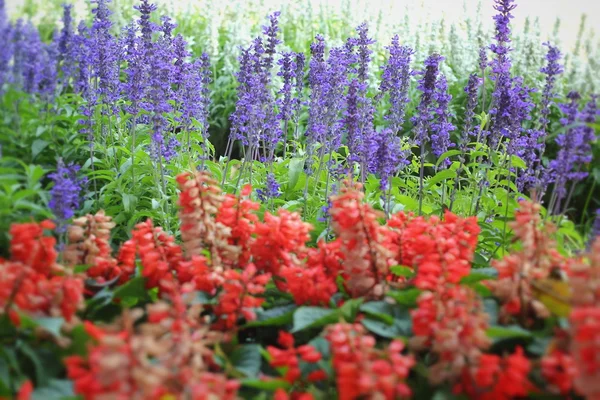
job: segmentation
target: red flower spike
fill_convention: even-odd
[[[259,275],[255,266],[251,263],[246,269],[241,272],[233,270],[225,271],[223,275],[224,281],[218,303],[214,310],[218,318],[213,328],[220,330],[228,330],[234,328],[237,324],[239,318],[242,317],[249,321],[253,321],[256,317],[251,309],[259,307],[265,300],[256,296],[264,293],[266,284],[270,279],[270,274],[265,274]]]
[[[544,356],[541,361],[541,369],[542,375],[548,384],[551,392],[565,396],[569,395],[572,389],[574,379],[578,373],[573,358],[568,354],[555,348],[551,353]]]
[[[390,248],[391,231],[386,227],[380,225],[378,220],[383,217],[382,213],[376,211],[368,204],[363,203],[364,194],[360,188],[360,184],[352,184],[347,182],[338,195],[331,198],[330,214],[332,219],[332,227],[337,236],[340,250],[344,255],[343,270],[345,274],[347,291],[354,297],[368,296],[378,298],[383,297],[385,281],[389,271],[389,266],[395,264],[394,255]]]
[[[331,345],[333,367],[336,374],[338,391],[340,400],[349,400],[364,397],[375,397],[385,399],[408,398],[411,394],[410,388],[406,385],[405,381],[415,362],[413,357],[401,355],[404,346],[396,341],[391,343],[387,350],[379,350],[375,348],[375,339],[371,336],[366,334],[363,325],[341,323],[327,327],[326,336]]]
[[[309,233],[312,228],[310,224],[303,222],[299,214],[281,208],[275,216],[266,211],[264,218],[264,222],[258,222],[255,227],[256,238],[251,247],[251,252],[254,258],[254,263],[259,270],[268,272],[274,275],[278,275],[282,267],[291,267],[298,266],[301,260],[305,258],[307,254],[306,242],[311,239]]]

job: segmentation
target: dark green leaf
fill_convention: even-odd
[[[354,321],[358,313],[360,307],[364,300],[365,299],[360,298],[356,299],[350,299],[345,301],[343,305],[339,309],[345,321],[350,322]]]
[[[260,371],[262,359],[260,349],[261,345],[249,344],[238,347],[231,356],[231,361],[236,369],[248,377],[256,377]]]
[[[245,325],[246,327],[273,326],[280,326],[288,324],[292,322],[294,313],[297,307],[293,304],[289,304],[283,306],[275,307],[268,310],[261,310],[257,311],[257,320],[249,322]]]
[[[397,276],[406,277],[410,277],[414,276],[414,270],[406,266],[397,265],[395,266],[390,267],[390,272]]]
[[[257,389],[270,391],[274,391],[280,388],[288,390],[287,389],[291,386],[288,382],[281,379],[272,379],[268,380],[256,379],[247,379],[241,381],[241,384],[246,387]]]
[[[338,311],[319,307],[300,307],[295,312],[293,316],[293,326],[292,333],[298,332],[305,329],[322,327],[323,326],[337,321],[339,317]]]
[[[406,290],[390,291],[387,295],[395,300],[398,304],[403,305],[410,307],[416,306],[416,301],[421,292],[422,291],[416,288],[411,288]]]
[[[73,385],[72,381],[68,380],[63,380],[53,379],[49,381],[49,384],[43,387],[39,387],[32,393],[31,400],[64,400],[74,398],[75,394],[73,390]]]
[[[533,338],[531,332],[517,325],[512,325],[510,326],[493,326],[487,329],[486,333],[490,338],[502,340],[502,339],[519,338]]]

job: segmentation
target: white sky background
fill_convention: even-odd
[[[542,38],[546,38],[551,32],[557,17],[561,18],[560,38],[563,49],[571,48],[575,42],[582,12],[588,15],[586,32],[593,29],[596,33],[596,38],[600,40],[600,0],[517,0],[517,8],[514,12],[515,16],[514,23],[521,27],[527,16],[534,18],[539,17],[542,34]],[[459,21],[464,17],[463,10],[463,0],[372,0],[369,8],[372,13],[374,7],[387,9],[393,4],[399,19],[403,18],[404,9],[407,4],[412,11],[411,17],[419,20],[438,19],[444,17],[448,22]],[[492,22],[491,17],[495,12],[492,7],[494,0],[482,0],[482,17],[486,19],[485,26],[491,26]],[[154,0],[161,3],[179,7],[199,3],[194,0]],[[23,4],[24,0],[6,0],[9,13]],[[277,9],[278,5],[287,1],[281,0],[263,0],[265,4]],[[475,10],[480,0],[464,0],[468,9]],[[89,0],[64,0],[75,5],[84,4]],[[341,0],[319,0],[332,5],[342,4]],[[207,0],[220,2],[228,0]],[[113,0],[113,2],[120,2],[124,0]],[[45,0],[39,0],[42,4]]]

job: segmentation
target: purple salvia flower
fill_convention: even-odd
[[[13,56],[14,49],[13,36],[13,26],[8,20],[4,6],[4,0],[0,0],[0,47],[2,50],[0,53],[0,94],[2,91],[4,84],[9,82],[10,78],[10,62]]]
[[[325,101],[326,107],[326,118],[328,130],[326,136],[322,142],[326,147],[328,152],[335,150],[341,145],[341,139],[342,127],[341,114],[344,108],[344,94],[347,84],[347,75],[351,62],[348,58],[343,48],[333,48],[330,51],[327,63],[327,79],[328,81]],[[362,121],[366,121],[368,117],[361,113]]]
[[[463,153],[465,152],[469,141],[471,137],[477,137],[477,130],[473,129],[473,120],[475,116],[475,108],[477,107],[478,93],[482,80],[477,74],[471,74],[469,78],[468,83],[464,90],[467,95],[467,100],[464,117],[464,125],[460,142],[460,148]]]
[[[505,111],[507,116],[506,123],[504,130],[504,136],[510,139],[507,148],[508,155],[516,155],[521,156],[524,152],[531,151],[537,152],[537,144],[534,149],[525,150],[523,142],[528,140],[522,137],[523,130],[522,126],[524,121],[531,119],[531,112],[535,106],[531,98],[531,93],[535,92],[535,89],[524,86],[522,77],[517,77],[512,80],[513,84],[510,94],[508,105]],[[528,164],[532,170],[535,164]],[[536,141],[540,138],[536,133]],[[534,154],[529,156],[534,158],[537,156]]]
[[[62,78],[62,83],[65,87],[75,70],[74,47],[74,38],[75,34],[73,28],[72,14],[71,16],[72,5],[63,4],[63,18],[62,16],[63,27],[58,38],[57,51],[58,49],[58,60],[61,64]]]
[[[576,92],[572,92],[567,96],[570,102],[559,106],[565,116],[561,119],[561,123],[567,128],[565,132],[559,135],[556,140],[559,150],[556,159],[550,162],[550,176],[555,185],[555,189],[557,198],[561,199],[565,197],[567,193],[566,184],[570,181],[578,181],[587,177],[587,172],[581,171],[581,165],[591,161],[591,141],[594,140],[594,130],[586,126],[573,126],[578,120],[583,122],[594,121],[597,114],[597,110],[594,97],[581,113],[578,110],[578,103],[580,99],[580,95]]]
[[[414,143],[418,145],[423,145],[429,141],[429,130],[434,114],[432,105],[435,99],[436,84],[438,77],[440,62],[445,59],[438,54],[432,54],[424,62],[425,67],[424,71],[420,72],[422,76],[418,83],[418,88],[421,92],[420,101],[415,113],[411,120],[415,127],[415,132]]]
[[[22,46],[23,58],[21,74],[22,74],[21,80],[23,89],[26,92],[31,94],[38,93],[40,83],[43,78],[43,69],[44,65],[42,56],[44,49],[43,43],[42,43],[37,30],[33,25],[29,24],[24,27],[22,42],[17,44],[18,46]]]
[[[139,5],[133,7],[140,12],[140,17],[138,21],[138,25],[140,29],[142,36],[142,40],[145,48],[150,49],[152,46],[152,35],[157,29],[156,25],[151,22],[151,16],[153,12],[157,10],[157,6],[155,4],[151,4],[148,0],[141,0]]]
[[[361,161],[364,153],[366,144],[361,125],[362,124],[361,117],[361,84],[358,79],[354,79],[350,82],[346,99],[346,109],[344,112],[344,124],[347,143],[349,152],[348,161],[352,163]]]
[[[306,133],[307,137],[306,145],[310,152],[314,145],[321,142],[325,137],[327,128],[325,124],[326,100],[325,100],[329,82],[327,76],[327,64],[325,60],[325,42],[323,36],[317,35],[314,42],[310,44],[311,55],[311,59],[309,63],[309,69],[308,80],[311,91],[308,124]]]
[[[270,199],[278,197],[281,195],[280,186],[275,177],[273,173],[269,172],[266,177],[266,183],[264,189],[258,189],[256,192],[258,197],[261,202],[266,202]]]
[[[380,178],[380,187],[383,192],[389,189],[390,181],[397,171],[401,170],[406,165],[408,165],[408,151],[402,150],[401,140],[390,128],[375,133],[371,145],[370,170],[376,173]]]
[[[512,50],[509,46],[510,40],[510,21],[513,17],[511,13],[517,5],[513,4],[514,0],[495,0],[495,4],[494,8],[499,12],[494,18],[496,27],[495,44],[490,45],[490,49],[496,56],[491,63],[492,69],[491,79],[495,82],[495,86],[492,96],[492,105],[489,111],[491,115],[491,131],[489,137],[489,145],[494,150],[503,137],[507,137],[514,140],[514,132],[510,132],[509,128],[510,122],[510,113],[508,109],[511,105],[512,97],[512,79],[510,73],[512,64],[508,53]]]
[[[89,31],[84,22],[81,21],[78,27],[78,34],[74,37],[73,44],[74,59],[77,66],[77,73],[73,84],[75,92],[81,94],[87,101],[92,103],[95,102],[95,93],[90,86],[91,69],[90,60],[90,46]]]
[[[530,142],[536,141],[536,143],[531,143],[527,148],[536,152],[537,156],[529,162],[533,162],[533,172],[525,174],[530,177],[526,182],[519,185],[528,189],[539,188],[543,194],[547,188],[543,176],[545,172],[542,160],[545,151],[548,128],[550,109],[551,104],[553,104],[553,99],[556,95],[555,91],[555,87],[557,76],[563,73],[564,69],[560,62],[561,54],[558,48],[548,43],[543,44],[549,48],[546,56],[547,64],[539,71],[546,75],[546,80],[542,95],[542,100],[540,106],[540,130],[531,133]]]
[[[50,199],[48,206],[55,216],[58,227],[57,231],[62,234],[66,229],[66,222],[74,216],[75,212],[79,209],[81,198],[82,187],[87,183],[87,178],[78,178],[77,174],[80,169],[78,165],[69,164],[65,165],[63,161],[59,160],[56,171],[50,174],[49,177],[54,184],[50,192]]]
[[[280,66],[280,71],[276,74],[282,78],[284,84],[278,93],[281,97],[278,99],[279,111],[278,118],[286,124],[292,117],[295,107],[296,99],[293,98],[293,87],[296,76],[297,69],[296,62],[296,54],[292,52],[287,52],[282,54],[282,58],[277,62]]]
[[[564,72],[564,67],[560,64],[561,54],[559,49],[549,43],[545,43],[543,44],[549,48],[546,56],[547,64],[539,70],[546,75],[545,84],[542,95],[542,101],[540,105],[541,111],[540,123],[543,131],[547,131],[547,126],[549,122],[548,118],[550,111],[550,107],[552,103],[553,99],[556,95],[555,91],[556,77]]]
[[[103,103],[112,107],[114,113],[117,111],[115,104],[118,99],[120,86],[119,77],[119,67],[118,63],[120,56],[119,51],[115,37],[111,34],[110,30],[112,26],[110,19],[111,12],[108,7],[109,0],[94,0],[96,7],[91,11],[94,15],[94,21],[90,30],[90,52],[92,72],[91,73],[91,78],[97,81],[98,97],[101,97]]]
[[[410,101],[409,94],[411,72],[410,69],[411,58],[414,53],[412,49],[407,46],[400,46],[398,34],[393,37],[391,45],[387,48],[390,54],[390,56],[385,66],[382,67],[383,71],[379,88],[382,95],[385,93],[389,94],[390,109],[384,117],[388,122],[390,128],[396,135],[401,129],[405,119],[406,105]]]
[[[58,81],[58,58],[59,54],[56,42],[52,42],[43,46],[43,51],[41,55],[42,70],[41,71],[41,80],[40,78],[38,93],[43,96],[46,101],[52,100],[56,93],[56,89]]]
[[[8,78],[8,81],[21,88],[23,84],[23,72],[25,60],[26,42],[25,36],[27,28],[22,19],[18,19],[12,31],[12,48],[13,52],[12,59],[12,77]]]
[[[437,81],[434,96],[437,106],[434,110],[435,122],[431,124],[431,145],[433,154],[438,158],[450,148],[455,146],[450,140],[450,133],[456,128],[450,121],[451,116],[449,112],[449,104],[452,98],[452,97],[448,92],[448,87],[446,78],[442,73]],[[450,165],[450,161],[447,157],[442,163],[446,166]]]
[[[482,46],[479,50],[478,64],[479,68],[481,71],[485,71],[485,70],[488,66],[487,48]]]
[[[124,72],[127,78],[122,86],[124,96],[129,102],[124,108],[127,112],[133,116],[133,123],[135,123],[140,109],[140,105],[144,100],[148,77],[146,65],[144,57],[144,52],[143,45],[136,35],[137,31],[134,25],[126,26],[122,41],[124,52],[124,58],[126,65]]]
[[[277,11],[268,16],[270,24],[266,26],[263,26],[263,33],[266,37],[266,46],[264,50],[265,58],[264,57],[263,67],[265,75],[269,75],[272,67],[277,45],[281,43],[281,40],[277,37],[280,30],[278,24],[278,18],[281,12]]]
[[[355,41],[355,45],[358,50],[358,77],[361,82],[366,82],[368,78],[369,65],[373,51],[368,47],[376,41],[368,37],[368,27],[366,22],[360,25],[356,28],[357,34],[358,32],[358,37]]]

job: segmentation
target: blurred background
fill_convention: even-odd
[[[292,9],[299,13],[307,12],[306,6],[308,2],[312,9],[325,10],[330,13],[344,13],[344,8],[350,6],[356,20],[376,18],[380,13],[392,25],[404,19],[407,11],[412,19],[423,22],[429,20],[444,20],[449,24],[462,22],[466,19],[465,11],[473,17],[479,15],[487,20],[493,15],[492,0],[467,0],[463,1],[433,0],[376,0],[366,1],[324,0],[295,1],[273,0],[251,1],[177,0],[158,0],[157,3],[172,11],[224,10],[234,5],[238,6],[245,3],[263,10]],[[552,37],[558,17],[561,26],[558,37],[566,49],[571,49],[576,45],[582,14],[590,16],[600,15],[600,1],[588,0],[524,0],[519,2],[514,23],[519,27],[524,27],[527,19],[539,25],[539,30],[543,37]],[[36,18],[43,18],[45,8],[49,11],[64,1],[44,0],[9,0],[7,6],[10,13],[14,15],[32,11]],[[70,2],[75,5],[78,14],[83,16],[89,8],[89,0],[75,0]],[[129,6],[134,0],[113,0],[113,5],[117,8]],[[594,26],[599,27],[598,23],[591,21],[588,28],[591,32]]]

